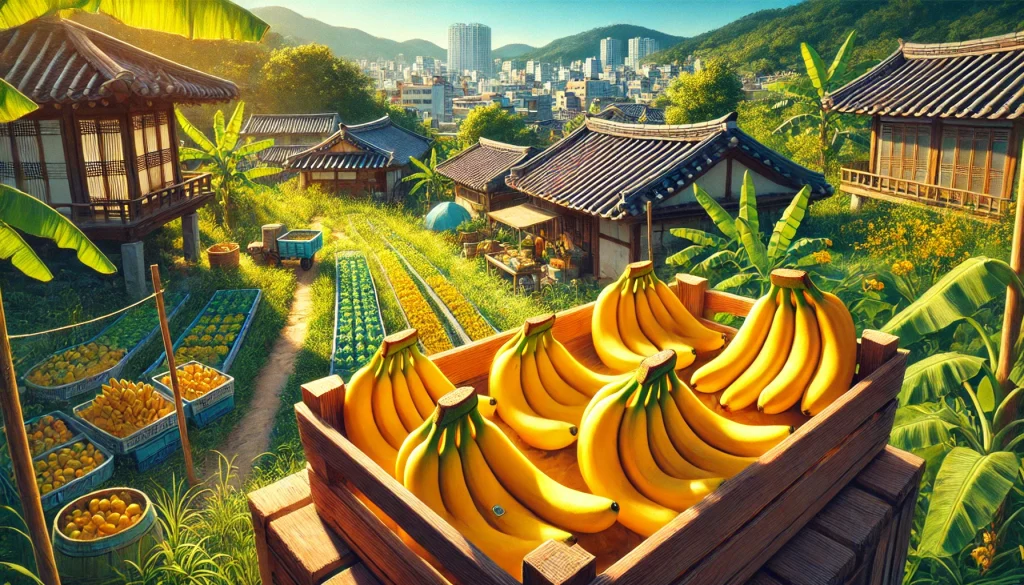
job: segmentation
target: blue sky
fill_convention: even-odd
[[[751,12],[795,4],[798,0],[444,0],[234,0],[245,7],[280,5],[330,24],[361,29],[371,34],[400,41],[416,38],[424,38],[445,47],[447,42],[446,29],[452,22],[480,22],[491,27],[493,48],[514,42],[540,46],[556,38],[611,24],[635,24],[679,36],[692,36],[725,24]]]

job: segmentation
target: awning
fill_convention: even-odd
[[[499,210],[488,213],[489,217],[498,222],[517,229],[523,229],[552,220],[558,217],[556,213],[542,209],[530,204],[523,204]]]

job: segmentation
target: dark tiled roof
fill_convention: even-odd
[[[481,138],[478,143],[452,157],[437,166],[437,171],[457,182],[478,191],[490,191],[504,187],[504,178],[512,167],[521,163],[537,153],[534,147],[522,147]]]
[[[1004,119],[1015,119],[1024,114],[1024,31],[1006,35],[956,43],[926,44],[907,43],[870,71],[826,97],[825,104],[834,111],[860,114],[917,117]]]
[[[617,122],[632,123],[659,124],[665,124],[664,110],[637,103],[617,103],[610,105],[603,109],[597,117]]]
[[[822,175],[805,168],[764,146],[736,127],[734,113],[716,120],[692,125],[646,125],[617,123],[589,115],[586,124],[526,163],[513,168],[505,183],[515,189],[581,212],[612,219],[641,213],[647,200],[658,202],[691,185],[697,177],[722,160],[729,149],[741,149],[747,157],[756,161],[779,183],[789,185],[794,191],[805,185],[811,185],[813,193],[821,195],[831,193],[832,189]]]
[[[253,115],[247,120],[241,131],[242,136],[287,134],[294,135],[329,135],[334,133],[340,125],[340,116],[336,113],[314,114],[274,115],[265,114]]]
[[[430,147],[430,139],[393,124],[389,116],[385,115],[383,118],[360,125],[342,125],[338,131],[324,141],[301,152],[291,155],[286,162],[286,166],[297,169],[328,168],[343,168],[341,167],[314,167],[307,161],[314,159],[321,165],[340,155],[353,153],[333,153],[329,150],[341,141],[345,141],[363,150],[365,154],[377,155],[385,159],[383,166],[401,166],[407,164],[412,156],[422,159]],[[363,166],[345,168],[379,168]],[[337,164],[349,164],[340,160]]]
[[[320,154],[309,154],[291,163],[289,167],[293,169],[314,171],[327,170],[345,170],[378,169],[390,166],[390,160],[388,156],[376,153],[356,153],[329,152]]]
[[[22,26],[0,32],[0,76],[38,103],[68,103],[112,98],[116,100],[132,97],[169,100],[185,103],[229,101],[238,97],[238,90],[234,83],[183,66],[71,21],[49,17],[35,20]]]
[[[283,164],[288,157],[310,148],[310,145],[275,145],[257,154],[257,158],[263,163],[279,165]]]

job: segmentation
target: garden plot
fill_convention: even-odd
[[[335,329],[330,373],[338,373],[346,377],[364,365],[370,359],[384,337],[385,332],[375,285],[365,255],[359,252],[341,252],[336,257]]]

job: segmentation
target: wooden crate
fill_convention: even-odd
[[[893,422],[896,396],[902,384],[907,354],[897,349],[897,338],[868,330],[861,339],[858,374],[852,389],[810,421],[793,412],[772,420],[796,420],[801,424],[794,434],[713,493],[645,540],[617,525],[607,537],[584,535],[574,547],[548,542],[524,560],[524,582],[603,585],[740,584],[747,581],[867,465],[885,446]],[[321,517],[344,539],[383,584],[513,585],[516,581],[346,439],[341,426],[344,385],[335,377],[332,381],[303,387],[303,403],[296,404],[297,424],[311,470],[308,476],[313,501]],[[488,368],[498,348],[515,332],[506,332],[431,357],[456,386],[469,385],[486,395]],[[705,316],[721,312],[745,316],[755,300],[708,289],[706,280],[680,274],[672,285],[692,314]],[[552,331],[585,365],[598,366],[590,334],[592,303],[560,313]],[[524,449],[544,470],[561,469],[558,479],[574,487],[583,486],[575,462],[574,446],[560,452],[546,453]],[[418,545],[415,551],[397,535],[398,528]],[[711,326],[733,335],[735,330],[708,322]],[[753,411],[734,418],[764,416]],[[599,549],[611,542],[614,554]]]

